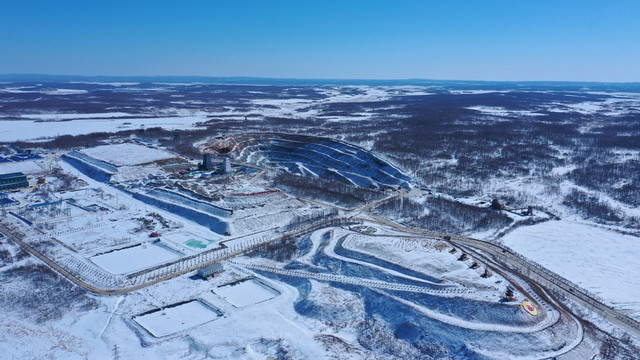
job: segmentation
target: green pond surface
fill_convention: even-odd
[[[186,240],[185,244],[190,247],[194,248],[198,248],[202,249],[206,248],[209,244],[213,242],[213,240],[211,240],[205,239],[206,243],[203,242],[203,241],[195,239],[191,239],[187,241]]]

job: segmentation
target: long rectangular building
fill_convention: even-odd
[[[26,175],[20,172],[15,172],[17,173],[0,174],[0,190],[10,190],[14,189],[25,188],[29,186],[29,184],[27,180]]]
[[[220,263],[214,263],[207,266],[201,267],[203,268],[198,269],[197,274],[201,277],[206,279],[206,278],[217,275],[223,272],[224,270],[223,265]]]

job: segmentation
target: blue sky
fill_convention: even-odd
[[[377,79],[527,80],[588,81],[640,81],[640,1],[541,0],[521,1],[427,1],[313,1],[307,0],[287,1],[57,1],[0,0],[0,73],[33,73],[79,75],[178,75]]]

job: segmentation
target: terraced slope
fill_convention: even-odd
[[[234,137],[235,145],[233,150],[236,154],[238,160],[269,167],[280,167],[297,174],[308,175],[350,182],[360,187],[402,187],[409,190],[413,181],[401,172],[398,168],[361,148],[335,140],[319,137],[290,134],[244,134]]]

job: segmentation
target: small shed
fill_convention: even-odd
[[[198,269],[197,274],[201,277],[206,279],[210,277],[215,276],[223,272],[224,270],[222,263],[214,263],[209,265],[208,265]]]
[[[494,198],[491,203],[491,207],[492,209],[500,211],[505,210],[505,205],[499,202],[500,201],[496,198]]]
[[[4,193],[5,192],[0,192],[0,207],[5,207],[14,205],[19,204],[19,202],[8,197],[8,194]]]

